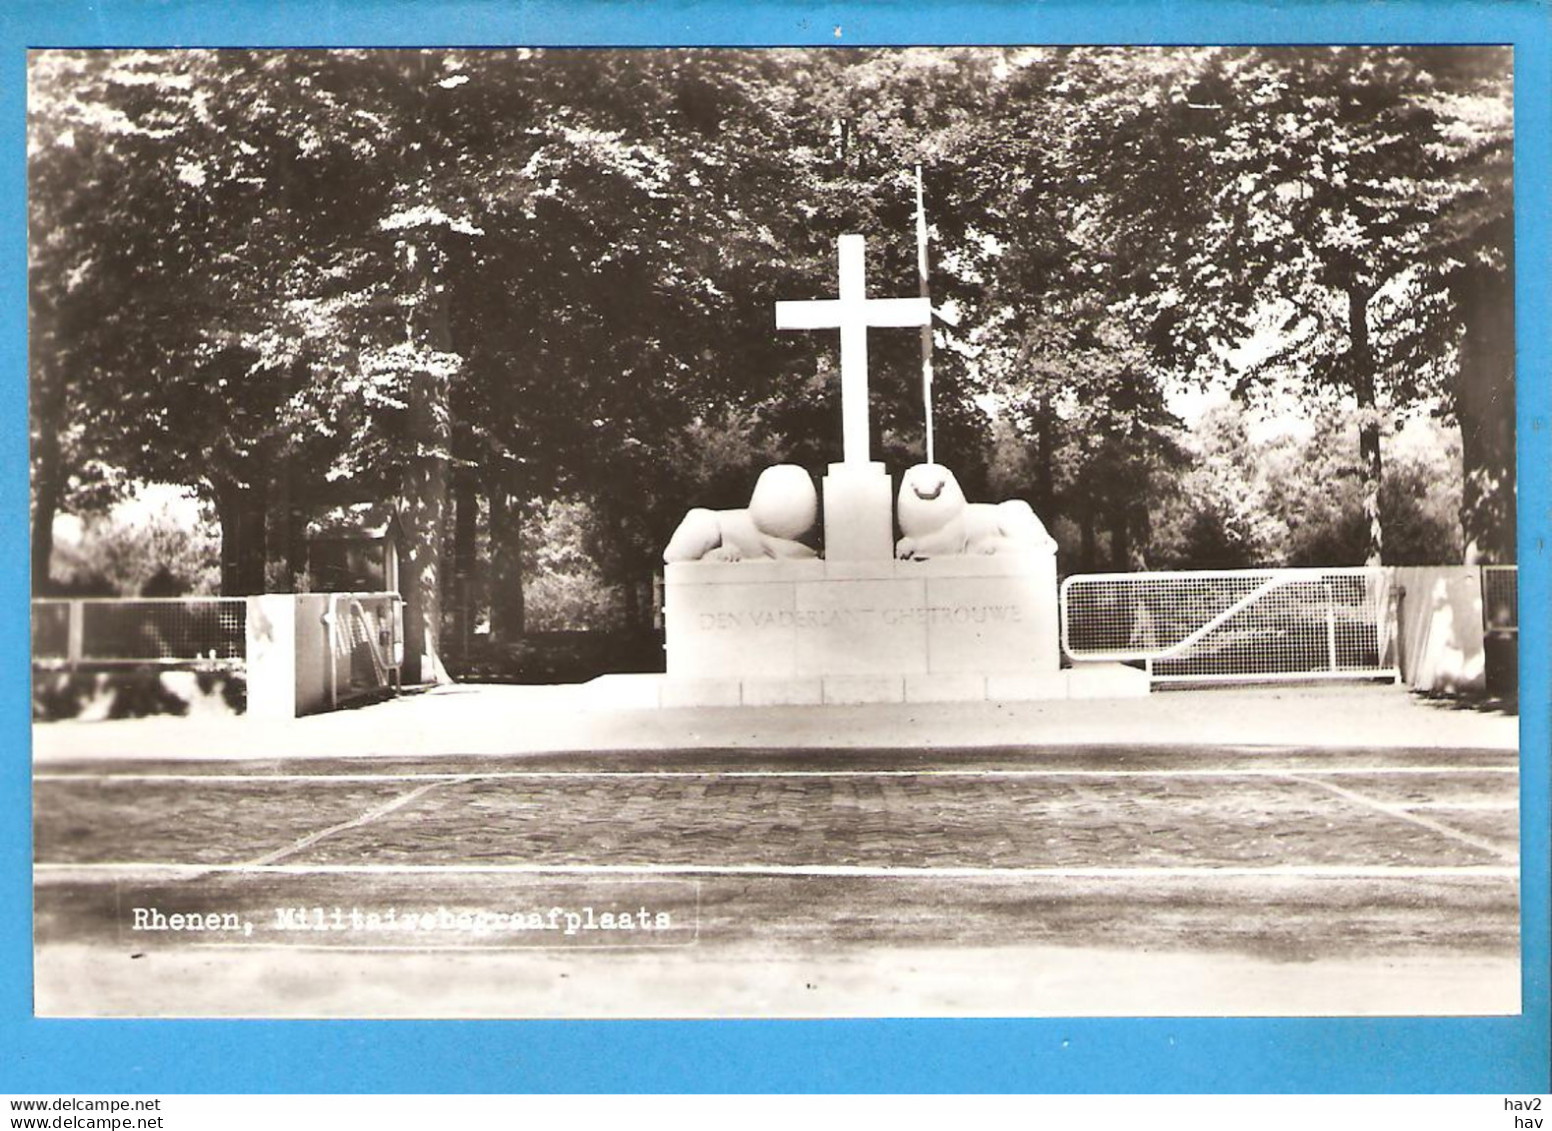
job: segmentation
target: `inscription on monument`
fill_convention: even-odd
[[[980,605],[942,605],[919,607],[852,608],[815,610],[764,610],[704,612],[697,615],[698,627],[703,631],[771,628],[824,629],[837,627],[864,628],[880,624],[887,626],[908,625],[1017,623],[1024,621],[1024,610],[1017,604],[984,604]]]

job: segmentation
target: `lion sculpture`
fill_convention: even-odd
[[[939,464],[921,464],[911,467],[902,478],[897,507],[897,519],[903,535],[895,546],[898,559],[923,560],[936,557],[967,555],[986,555],[1023,550],[1055,550],[1055,543],[1029,505],[1020,499],[996,504],[968,503],[953,473]]]
[[[704,560],[728,563],[745,559],[795,559],[816,557],[816,551],[798,540],[813,528],[817,514],[817,493],[807,472],[800,466],[784,464],[767,468],[759,475],[748,508],[731,510],[691,509],[680,523],[663,554],[667,564]]]

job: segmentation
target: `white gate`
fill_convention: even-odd
[[[400,688],[404,649],[403,602],[396,592],[330,593],[323,620],[327,628],[329,704],[331,708],[354,699],[386,690],[397,693]]]
[[[1142,662],[1155,682],[1231,682],[1359,678],[1397,678],[1390,573],[1382,568],[1346,568],[1091,574],[1069,576],[1061,586],[1062,647],[1073,661]]]

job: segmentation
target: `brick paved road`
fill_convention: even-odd
[[[157,882],[164,874],[101,868],[126,864],[267,865],[310,877],[223,873],[178,881],[178,897],[201,908],[335,900],[473,906],[498,895],[528,906],[562,881],[519,871],[583,865],[603,872],[579,881],[600,898],[624,898],[622,869],[698,869],[696,884],[659,893],[680,914],[699,918],[699,944],[807,945],[1029,940],[1242,950],[1290,957],[1440,947],[1507,953],[1516,947],[1516,774],[1505,752],[1229,750],[1127,748],[961,750],[907,758],[896,752],[673,752],[511,764],[479,758],[411,762],[137,766],[130,774],[101,764],[40,775],[35,789],[40,938],[119,937],[120,884]],[[780,875],[801,869],[872,870],[871,875]],[[374,874],[383,868],[426,869],[416,880]],[[367,870],[347,879],[315,873],[339,868]],[[457,871],[470,866],[497,870],[495,879]],[[986,875],[940,875],[942,869],[988,870]]]
[[[1504,750],[1219,748],[1173,746],[950,750],[667,751],[539,757],[78,764],[38,772],[35,787],[37,989],[40,1012],[53,1014],[592,1015],[1117,1012],[1495,1012],[1517,1008],[1516,760]],[[649,907],[672,925],[662,932],[459,931],[433,936],[399,926],[415,916],[501,910],[541,916],[560,908],[632,911]],[[405,916],[385,931],[292,933],[277,925],[279,908],[339,908]],[[133,908],[240,917],[255,933],[236,937],[131,931]]]
[[[956,751],[904,764],[886,752],[667,754],[648,762],[637,756],[511,767],[489,759],[363,766],[358,763],[201,767],[137,767],[132,774],[97,765],[38,776],[35,809],[37,860],[48,863],[239,863],[274,857],[292,864],[734,865],[993,868],[1375,866],[1447,867],[1512,863],[1517,843],[1516,777],[1512,756],[1492,751],[1403,751],[1326,753],[1123,749]]]

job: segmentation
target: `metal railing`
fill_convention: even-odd
[[[1073,661],[1142,662],[1155,682],[1263,681],[1344,678],[1397,678],[1391,577],[1385,568],[1330,568],[1073,575],[1062,582],[1060,603],[1062,648]]]
[[[1484,565],[1480,567],[1484,626],[1487,631],[1518,635],[1517,565]]]
[[[140,665],[234,668],[243,666],[246,653],[246,601],[242,598],[40,598],[32,601],[32,651],[34,664],[53,667]]]
[[[404,655],[403,600],[395,593],[331,593],[324,616],[329,652],[329,691],[331,707],[365,696],[399,689]]]

